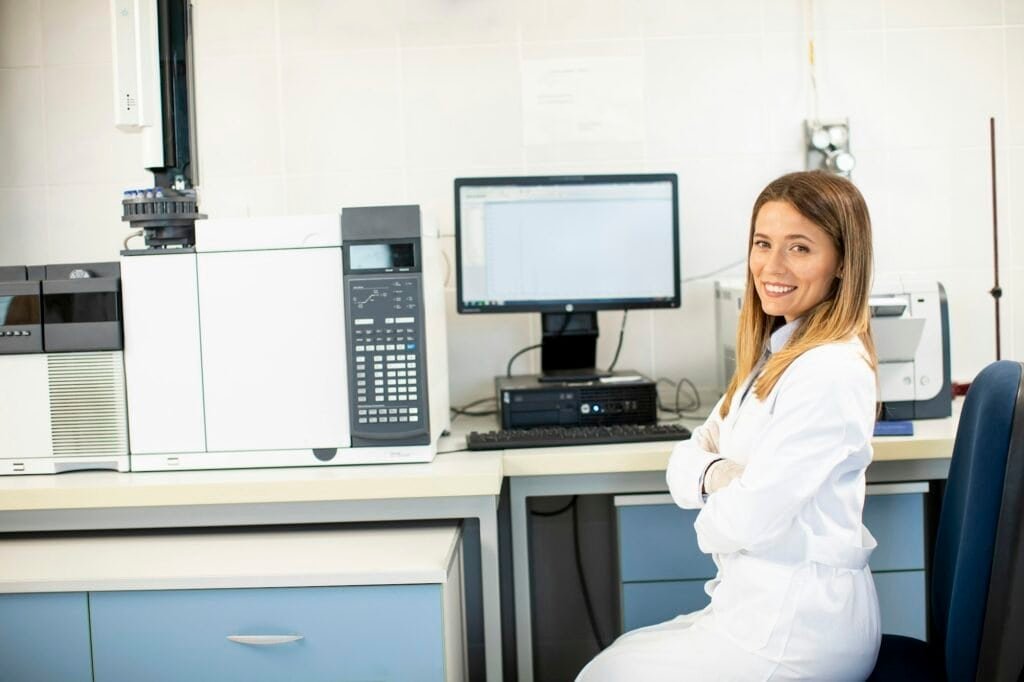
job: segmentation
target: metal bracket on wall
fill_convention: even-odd
[[[806,120],[804,124],[806,151],[806,170],[826,170],[848,178],[857,162],[850,151],[849,119],[837,121]]]

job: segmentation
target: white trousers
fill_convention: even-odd
[[[631,631],[621,636],[587,665],[580,673],[576,682],[652,682],[690,680],[752,681],[756,680],[783,679],[774,676],[779,665],[745,650],[709,626],[713,616],[709,609],[679,616],[669,621]]]

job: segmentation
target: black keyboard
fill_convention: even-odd
[[[559,427],[543,427],[483,432],[472,432],[467,435],[467,449],[472,450],[500,450],[516,448],[526,448],[596,444],[625,443],[651,441],[675,441],[689,438],[691,434],[690,430],[680,424],[624,424],[622,425]]]

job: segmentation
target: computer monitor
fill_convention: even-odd
[[[547,377],[595,377],[597,310],[680,306],[680,280],[678,218],[678,183],[676,174],[638,174],[523,177],[459,178],[455,180],[455,209],[457,308],[460,313],[537,312],[542,314],[542,370]]]

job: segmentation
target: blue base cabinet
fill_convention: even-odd
[[[290,682],[464,682],[467,672],[463,594],[461,530],[457,523],[441,522],[411,527],[336,529],[299,528],[234,532],[0,538],[0,581],[11,593],[0,595],[0,682]]]
[[[87,594],[80,592],[54,593],[0,594],[0,680],[15,682],[92,682],[93,678],[90,656],[90,638]]]
[[[623,495],[614,498],[617,511],[622,632],[658,623],[704,608],[711,601],[704,591],[704,583],[715,576],[716,568],[710,557],[700,552],[693,527],[698,511],[677,508],[666,494]],[[878,547],[872,555],[870,563],[879,599],[882,629],[884,633],[926,639],[926,600],[924,550],[924,496],[928,484],[869,485],[864,512],[864,523],[878,541]]]

